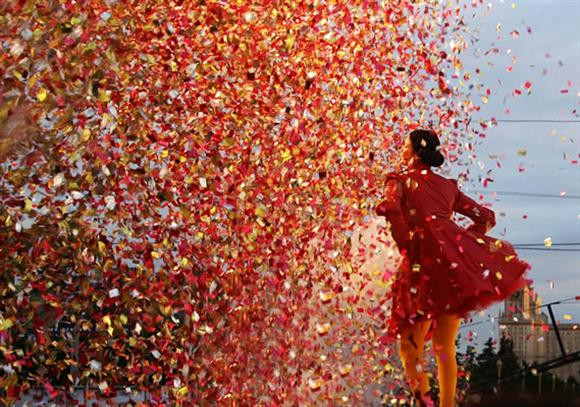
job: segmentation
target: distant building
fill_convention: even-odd
[[[521,360],[525,360],[529,364],[535,362],[542,363],[562,356],[561,350],[549,316],[541,310],[546,308],[538,308],[541,304],[539,298],[527,288],[515,293],[504,302],[504,308],[498,321],[500,328],[500,332],[513,340],[513,348],[515,353]],[[557,324],[566,354],[580,350],[580,325],[573,323]],[[549,371],[564,379],[571,376],[580,381],[580,362],[575,362]]]

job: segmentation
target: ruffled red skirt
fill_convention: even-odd
[[[392,301],[390,318],[388,322],[387,340],[395,340],[402,330],[420,321],[437,318],[440,314],[454,314],[466,319],[468,314],[482,310],[497,302],[503,301],[516,291],[533,282],[524,277],[531,266],[519,258],[513,247],[509,242],[459,227],[450,219],[439,218],[420,228],[416,228],[408,256],[401,264],[389,295]],[[432,330],[430,329],[425,340],[430,339]]]

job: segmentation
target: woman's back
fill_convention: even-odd
[[[425,222],[429,222],[433,215],[439,218],[451,218],[455,201],[457,196],[457,186],[454,180],[448,179],[432,172],[430,169],[412,169],[398,175],[399,179],[404,183],[404,204],[408,213],[409,219],[413,225],[421,224]]]
[[[389,174],[386,179],[395,178],[401,185],[400,191],[402,191],[401,209],[409,227],[421,226],[428,222],[442,219],[450,222],[454,211],[460,213],[472,219],[474,223],[467,230],[483,233],[495,225],[495,212],[479,204],[459,190],[456,180],[446,178],[431,171],[429,166],[418,164],[407,171]]]

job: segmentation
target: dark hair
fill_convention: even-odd
[[[418,155],[422,162],[430,166],[437,167],[441,166],[445,160],[444,156],[439,152],[437,148],[440,144],[437,134],[431,130],[418,129],[413,131],[409,135],[413,149]]]

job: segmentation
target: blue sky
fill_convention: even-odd
[[[464,68],[472,73],[477,67],[483,71],[478,81],[493,92],[486,105],[479,99],[482,109],[473,119],[521,119],[578,120],[580,115],[571,113],[578,108],[580,85],[580,1],[492,1],[485,14],[480,6],[474,19],[471,6],[466,14],[468,25],[479,32],[480,41],[463,54]],[[554,243],[580,242],[580,199],[534,198],[518,196],[493,195],[493,191],[515,191],[559,195],[564,192],[568,195],[580,196],[580,166],[569,161],[580,156],[580,123],[500,123],[486,132],[487,138],[478,146],[471,170],[474,182],[464,186],[463,191],[476,199],[475,190],[484,190],[477,177],[491,169],[491,178],[495,181],[488,186],[485,201],[492,203],[497,216],[497,224],[490,234],[507,240],[515,244],[530,243],[543,243],[549,236]],[[580,294],[580,252],[556,252],[518,250],[518,255],[532,265],[531,277],[535,282],[534,287],[544,303]],[[556,317],[564,322],[580,323],[580,304],[554,307]],[[472,328],[477,334],[476,344],[480,347],[487,338],[497,334],[497,323],[488,322]],[[515,88],[523,89],[526,80],[532,83],[530,96],[524,90],[521,96],[514,97],[512,93]],[[500,306],[493,306],[484,317],[475,317],[474,322],[498,314]],[[499,48],[499,53],[478,58],[493,46]],[[572,314],[572,322],[563,320],[563,314]],[[515,30],[520,33],[517,39],[510,33]],[[463,339],[460,344],[463,350],[468,342]],[[456,174],[463,168],[453,168],[451,173]],[[521,150],[527,151],[525,156],[517,153]],[[508,66],[512,66],[512,72],[507,71]],[[500,161],[501,169],[495,163]]]

